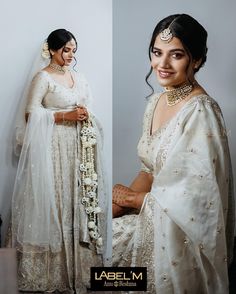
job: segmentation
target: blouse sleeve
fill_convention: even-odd
[[[42,102],[48,90],[49,86],[48,81],[45,76],[43,72],[38,72],[34,77],[29,88],[28,97],[28,102],[26,108],[26,113],[30,113],[37,108],[41,108],[43,107]]]

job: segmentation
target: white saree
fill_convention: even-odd
[[[228,294],[228,281],[227,266],[232,260],[232,255],[234,231],[234,208],[233,187],[230,157],[225,126],[219,106],[213,99],[206,95],[201,95],[191,98],[175,116],[152,135],[150,133],[153,114],[159,95],[153,95],[148,103],[144,117],[143,128],[143,133],[138,145],[138,151],[144,171],[152,173],[154,178],[151,190],[146,196],[139,215],[127,215],[113,220],[113,258],[115,266],[146,266],[148,271],[148,293],[173,294],[187,293],[194,294]]]
[[[103,266],[109,257],[108,222],[109,214],[107,189],[101,155],[102,151],[102,129],[96,118],[88,109],[91,98],[87,82],[81,74],[73,74],[74,85],[70,89],[56,82],[46,71],[39,71],[34,78],[29,89],[26,112],[30,113],[26,129],[18,167],[13,196],[12,207],[12,229],[8,246],[12,246],[18,248],[18,273],[19,289],[23,291],[50,292],[59,291],[65,293],[87,293],[90,286],[90,266]],[[103,211],[98,216],[98,227],[103,240],[103,246],[97,246],[91,241],[88,228],[88,218],[81,200],[80,175],[81,151],[80,133],[81,123],[66,121],[58,124],[54,123],[54,111],[68,111],[74,109],[78,104],[87,107],[91,121],[96,133],[95,161],[98,178],[98,186],[97,190],[99,205]]]

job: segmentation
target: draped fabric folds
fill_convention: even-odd
[[[121,236],[120,227],[130,220],[128,215],[114,220],[114,256],[116,257],[115,248],[122,248],[121,240],[126,240],[127,249],[119,262],[115,257],[116,265],[148,266],[148,293],[176,294],[183,293],[221,294],[228,293],[228,281],[227,266],[232,260],[232,256],[234,229],[234,208],[233,187],[230,158],[226,130],[220,108],[214,100],[206,95],[202,95],[194,97],[186,103],[176,116],[169,121],[154,134],[150,134],[152,117],[159,95],[151,97],[147,107],[144,118],[144,130],[138,146],[139,155],[146,171],[152,173],[154,178],[151,190],[146,196],[140,214],[133,217],[130,235]]]

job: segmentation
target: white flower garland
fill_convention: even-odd
[[[93,127],[90,119],[82,122],[82,127],[80,133],[82,148],[81,154],[82,160],[80,166],[81,177],[82,203],[84,205],[86,213],[88,216],[88,224],[89,234],[91,238],[96,244],[99,248],[103,245],[103,241],[98,229],[98,214],[102,212],[101,208],[98,206],[97,189],[98,183],[98,179],[97,174],[95,170],[94,155],[94,151],[96,143],[96,133]]]

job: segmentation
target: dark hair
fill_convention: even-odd
[[[197,61],[202,60],[198,68],[194,70],[195,74],[204,64],[206,60],[207,56],[207,32],[202,25],[198,22],[192,17],[186,14],[175,14],[167,17],[160,21],[156,26],[153,32],[149,47],[149,58],[151,61],[151,55],[154,45],[156,38],[162,31],[170,26],[171,32],[173,36],[178,38],[181,42],[184,48],[188,54],[191,60]],[[151,68],[145,79],[148,85],[153,89],[148,80],[152,72],[152,68]]]
[[[74,40],[76,44],[76,50],[77,48],[77,41],[74,35],[70,32],[64,29],[59,29],[52,31],[49,35],[47,39],[48,47],[50,53],[50,49],[54,51],[58,50],[65,47],[66,43],[74,39]],[[76,58],[74,56],[74,58],[76,62]]]

